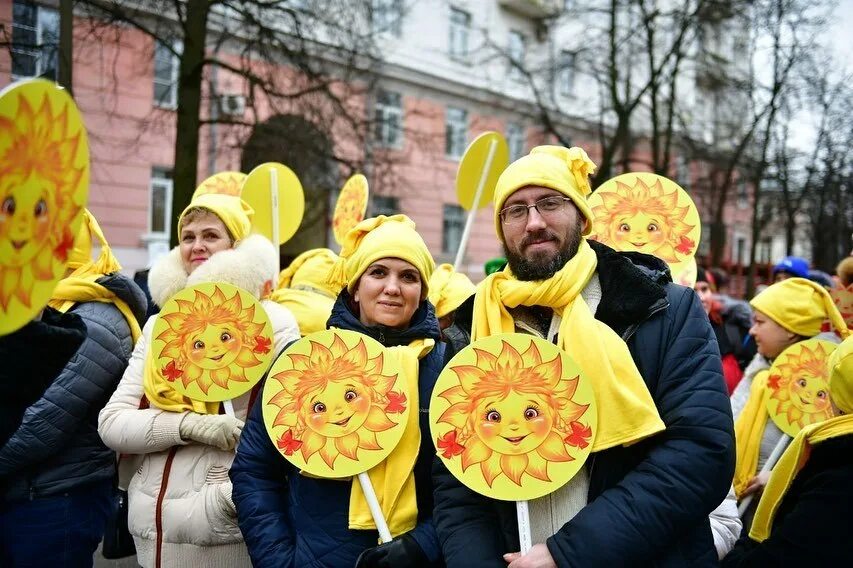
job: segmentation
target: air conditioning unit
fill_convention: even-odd
[[[224,94],[219,96],[219,111],[222,115],[231,116],[238,116],[242,117],[245,113],[246,101],[244,96],[239,94]]]

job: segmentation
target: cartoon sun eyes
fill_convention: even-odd
[[[826,399],[828,395],[827,395],[826,391],[820,390],[822,391],[818,391],[817,396],[817,398],[822,399]]]
[[[647,230],[650,232],[654,232],[659,230],[659,228],[657,224],[652,223],[647,226]]]
[[[630,232],[631,229],[629,224],[625,223],[623,223],[619,225],[619,231],[626,232]]]
[[[313,412],[316,413],[321,413],[326,411],[326,407],[324,403],[320,402],[316,402],[312,407]]]
[[[807,386],[807,382],[806,379],[802,378],[798,380],[797,383],[800,387],[805,387]]]
[[[501,418],[501,416],[499,412],[495,410],[491,410],[487,412],[485,416],[485,420],[489,422],[500,422]]]
[[[226,342],[232,339],[232,335],[228,332],[224,332],[220,335],[220,339],[222,342]]]
[[[530,420],[535,418],[539,416],[539,412],[536,408],[532,407],[528,407],[525,411],[524,415],[525,419]]]
[[[46,202],[42,199],[37,202],[34,208],[34,215],[37,217],[43,216],[47,214],[47,206]]]
[[[5,199],[0,207],[0,212],[5,215],[14,215],[16,208],[16,204],[14,198],[10,196]]]
[[[358,394],[353,390],[347,390],[345,393],[344,397],[347,402],[351,402],[357,398]]]
[[[198,340],[193,343],[193,348],[198,350],[199,349],[203,349],[205,346],[204,342],[200,340]]]

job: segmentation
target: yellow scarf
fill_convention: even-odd
[[[393,347],[386,349],[387,357],[398,362],[407,380],[409,395],[409,414],[406,428],[400,441],[385,460],[367,472],[370,479],[392,536],[397,536],[413,529],[417,522],[417,505],[413,470],[419,453],[420,443],[418,386],[419,360],[425,356],[433,349],[435,342],[431,339],[415,340],[407,346]],[[349,528],[365,530],[377,529],[358,480],[353,478],[349,512]]]
[[[766,427],[769,415],[766,409],[766,398],[770,392],[766,389],[769,370],[765,369],[757,373],[753,379],[747,403],[735,423],[736,453],[736,466],[734,478],[734,486],[736,494],[739,500],[747,487],[751,478],[757,474],[761,441]]]
[[[810,447],[833,438],[853,433],[853,415],[844,415],[803,428],[790,444],[774,468],[760,500],[749,535],[751,539],[761,542],[769,537],[775,516],[796,475],[808,461]]]
[[[557,343],[580,367],[592,381],[598,412],[598,429],[592,451],[600,451],[617,445],[635,442],[665,429],[656,407],[624,341],[605,324],[595,319],[580,294],[594,274],[597,264],[596,255],[584,238],[576,255],[549,280],[534,282],[519,281],[507,270],[493,274],[481,283],[474,301],[472,340],[502,333],[516,332],[513,318],[507,309],[519,306],[547,306],[562,316]]]
[[[146,351],[143,373],[143,386],[145,395],[150,405],[167,411],[180,413],[186,411],[190,411],[202,414],[218,414],[221,402],[208,402],[198,401],[185,397],[173,388],[157,369],[154,358],[154,350],[148,344]]]

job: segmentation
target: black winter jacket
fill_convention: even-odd
[[[599,243],[589,242],[597,256],[602,295],[595,317],[609,326],[624,339],[667,427],[665,431],[630,447],[616,447],[591,455],[586,465],[590,478],[587,506],[545,543],[558,566],[602,567],[641,566],[700,567],[718,564],[707,517],[727,495],[734,469],[735,453],[732,417],[724,383],[716,339],[699,300],[691,289],[672,284],[665,265],[655,258],[637,253],[618,253]],[[502,554],[519,550],[514,503],[490,500],[461,485],[436,458],[434,466],[435,502],[434,518],[446,562],[451,567],[506,567]]]
[[[72,307],[69,313],[81,318],[86,327],[86,336],[82,344],[39,399],[24,412],[22,423],[0,450],[0,477],[4,480],[0,502],[12,502],[60,494],[102,480],[113,479],[115,472],[116,454],[103,444],[97,432],[98,414],[114,391],[127,365],[133,346],[129,327],[123,315],[113,304],[86,301]],[[109,289],[128,304],[139,321],[144,321],[147,306],[143,293],[130,279],[117,273],[100,278],[97,282]],[[19,353],[15,357],[35,359],[41,356],[39,345],[32,345],[28,351]]]
[[[759,544],[746,536],[742,537],[721,564],[726,568],[749,567],[845,566],[853,559],[853,518],[851,514],[853,506],[853,434],[825,441],[813,447],[807,463],[796,476],[780,505],[771,529],[770,537]]]

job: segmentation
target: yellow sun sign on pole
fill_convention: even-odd
[[[848,329],[853,329],[853,283],[847,287],[840,286],[829,291],[836,306],[841,314],[847,325]]]
[[[642,172],[622,174],[606,181],[589,197],[588,202],[593,214],[593,230],[590,237],[619,251],[648,253],[659,258],[670,266],[674,281],[690,285],[695,284],[694,256],[698,247],[701,235],[701,222],[695,205],[688,193],[672,180],[656,174]]]
[[[523,552],[530,547],[529,523],[526,512],[526,501],[547,495],[567,483],[582,467],[591,450],[597,430],[597,414],[592,384],[567,354],[550,342],[524,334],[499,334],[476,341],[458,353],[448,364],[437,380],[430,404],[431,435],[439,456],[450,472],[469,488],[491,498],[518,502],[520,537]]]
[[[368,181],[363,174],[355,174],[348,179],[341,190],[335,206],[332,223],[333,233],[336,242],[341,245],[347,232],[364,219],[368,203],[369,191]]]
[[[87,200],[89,180],[89,152],[87,134],[79,111],[69,93],[51,81],[36,79],[13,83],[0,92],[0,177],[4,182],[0,191],[0,335],[11,333],[35,318],[47,303],[58,281],[64,277],[67,259],[82,219],[82,212]]]
[[[473,225],[477,210],[491,203],[498,178],[509,164],[509,151],[507,143],[502,134],[490,130],[478,136],[467,148],[460,162],[456,179],[457,196],[461,206],[469,211],[454,264],[454,270],[459,270],[461,265]]]
[[[155,322],[152,344],[156,371],[182,395],[194,400],[209,402],[223,401],[227,411],[230,401],[251,390],[260,380],[270,366],[274,348],[272,328],[268,316],[258,300],[244,290],[225,283],[205,283],[186,288],[176,294],[165,303]]]
[[[252,221],[253,231],[267,237],[277,245],[286,243],[296,232],[302,221],[305,206],[303,188],[296,174],[289,168],[281,164],[269,162],[258,166],[249,173],[243,184],[242,197],[255,211]],[[272,235],[275,223],[278,224],[278,237]],[[275,198],[280,206],[273,208]],[[277,208],[277,216],[273,215]]]
[[[367,472],[387,458],[403,437],[412,416],[416,427],[417,415],[411,415],[412,394],[402,371],[379,342],[357,332],[342,330],[328,330],[311,334],[292,344],[274,364],[263,392],[263,416],[268,435],[283,456],[297,468],[311,475],[326,478],[343,478],[357,476],[383,541],[392,539]]]
[[[193,199],[197,196],[210,193],[221,194],[239,197],[241,196],[243,185],[247,176],[240,172],[227,171],[215,174],[205,179],[197,188],[193,194]]]

